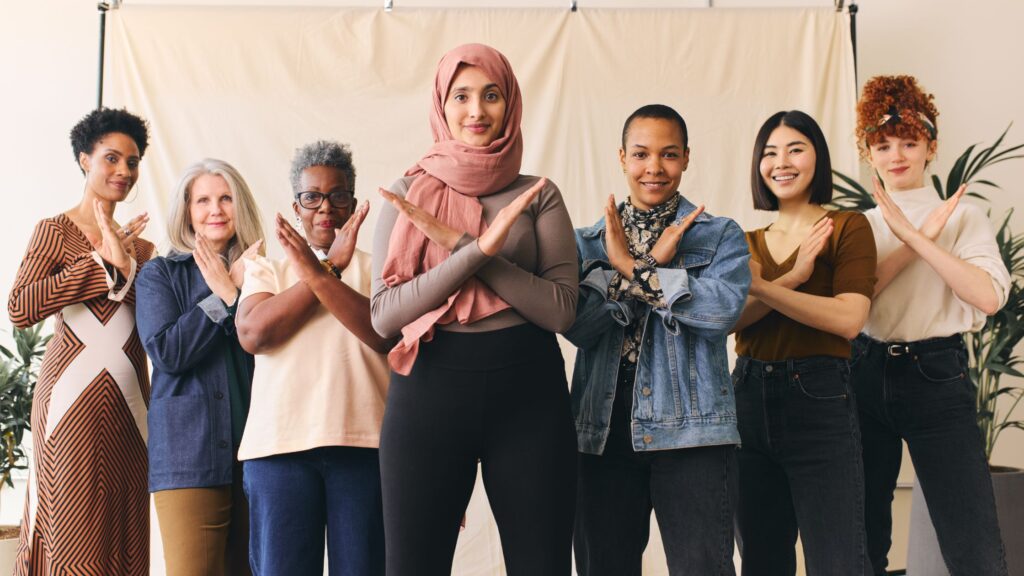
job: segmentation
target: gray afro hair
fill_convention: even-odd
[[[319,140],[297,149],[291,165],[290,176],[291,185],[295,193],[300,192],[299,188],[301,175],[305,169],[316,166],[323,166],[338,169],[345,174],[349,184],[354,190],[356,173],[353,163],[351,150],[348,145],[326,140]]]

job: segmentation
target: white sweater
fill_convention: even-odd
[[[864,332],[875,340],[906,342],[976,331],[985,323],[986,314],[959,299],[929,264],[920,258],[913,260],[874,300]],[[936,242],[939,247],[986,272],[999,299],[1000,307],[1005,304],[1011,283],[1009,274],[1001,259],[995,239],[994,227],[985,213],[976,206],[960,202]],[[891,194],[892,198],[915,227],[919,227],[931,211],[942,202],[932,186]],[[864,213],[872,226],[879,263],[902,245],[885,222],[878,207]]]

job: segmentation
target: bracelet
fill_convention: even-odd
[[[339,268],[332,262],[328,259],[320,260],[320,264],[323,269],[332,275],[337,279],[341,280],[342,270]]]
[[[639,262],[644,267],[653,269],[658,267],[659,265],[655,258],[649,253],[648,253],[639,258]]]

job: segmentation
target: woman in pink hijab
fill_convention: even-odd
[[[438,64],[430,122],[435,144],[389,191],[380,191],[389,203],[381,212],[375,236],[371,309],[373,326],[382,336],[402,338],[388,357],[393,371],[381,437],[381,469],[385,525],[387,575],[449,575],[462,516],[473,490],[478,462],[500,535],[508,575],[569,575],[575,495],[575,439],[563,361],[554,333],[566,330],[574,322],[578,286],[573,229],[558,188],[544,179],[520,174],[523,144],[520,126],[522,111],[520,88],[506,58],[492,47],[472,43],[449,51]]]

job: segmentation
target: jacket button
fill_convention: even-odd
[[[227,448],[229,444],[228,443],[227,441],[223,440],[222,439],[219,443],[219,447],[222,448]]]
[[[645,444],[649,444],[654,441],[652,436],[648,434],[643,436],[643,441]]]
[[[224,397],[223,393],[218,391],[214,395],[215,399],[221,399]]]
[[[646,397],[651,395],[652,392],[650,387],[643,387],[641,393],[642,391],[642,395]]]

